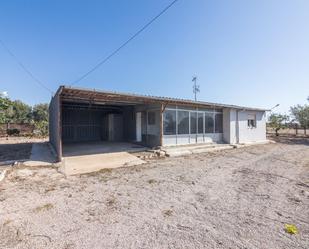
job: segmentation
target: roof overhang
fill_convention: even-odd
[[[81,88],[66,86],[61,86],[58,90],[56,94],[59,94],[62,101],[71,102],[87,103],[107,105],[127,105],[150,104],[179,105],[186,106],[191,106],[205,108],[225,108],[246,110],[259,111],[268,111],[265,109],[255,108],[232,105],[223,104],[189,100],[185,99],[152,96],[135,94],[114,92],[108,91],[102,91],[95,89],[89,89]]]

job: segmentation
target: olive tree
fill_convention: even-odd
[[[292,115],[302,128],[306,129],[305,130],[309,128],[309,105],[297,105],[295,106],[290,108],[290,111]]]
[[[279,136],[278,131],[281,129],[286,128],[286,123],[288,122],[289,118],[289,116],[280,114],[273,113],[269,116],[268,121],[268,123],[269,127],[273,128],[275,130],[276,136]]]

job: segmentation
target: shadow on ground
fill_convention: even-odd
[[[305,136],[287,135],[280,135],[278,136],[272,135],[268,137],[271,140],[275,141],[279,143],[289,144],[304,145],[309,145],[309,136]]]
[[[11,144],[0,144],[0,161],[17,160],[29,159],[30,157],[32,147],[32,143],[15,143]]]

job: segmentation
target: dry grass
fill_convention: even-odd
[[[54,205],[50,203],[46,203],[48,204],[45,204],[41,206],[36,207],[34,210],[35,214],[36,213],[44,211],[47,211],[55,207],[54,206]]]
[[[165,217],[168,217],[172,215],[173,214],[173,210],[169,209],[165,210],[162,211],[162,212]]]
[[[13,221],[10,219],[8,219],[4,221],[3,226],[5,226],[11,223]]]
[[[150,185],[151,184],[157,183],[157,181],[153,179],[151,179],[147,181]]]
[[[48,186],[47,188],[45,188],[44,192],[47,193],[53,191],[57,190],[56,189],[56,185],[52,185]]]
[[[108,197],[106,201],[106,205],[110,207],[114,206],[116,202],[116,198],[113,196],[109,196],[111,197]]]

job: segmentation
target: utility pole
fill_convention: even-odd
[[[193,87],[193,91],[195,99],[196,102],[197,100],[197,93],[200,92],[200,86],[196,84],[197,80],[197,77],[195,76],[193,76],[192,82],[194,82]]]

